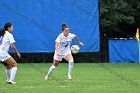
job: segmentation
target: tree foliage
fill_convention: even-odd
[[[106,34],[107,34],[108,37],[115,38],[123,37],[127,38],[136,36],[135,35],[136,29],[138,27],[140,18],[139,15],[140,17],[140,1],[138,0],[133,1],[135,0],[100,0],[100,15],[101,31],[101,35]]]

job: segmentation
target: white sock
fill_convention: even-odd
[[[49,70],[47,76],[48,77],[49,77],[56,67],[53,65],[52,65]]]
[[[68,77],[71,76],[72,72],[72,70],[74,63],[74,62],[72,58],[69,62],[68,67]]]
[[[11,76],[11,69],[4,69],[6,70],[7,80],[8,82]]]
[[[14,81],[14,79],[16,75],[17,67],[13,67],[11,70],[11,75],[10,80]]]

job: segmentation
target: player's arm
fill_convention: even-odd
[[[21,56],[16,47],[14,43],[11,43],[11,47],[16,53],[19,58],[21,57]]]
[[[56,41],[55,48],[58,56],[59,55],[60,56],[61,55],[59,49],[58,45],[59,47],[59,43],[57,42]]]
[[[80,46],[81,46],[85,45],[81,42],[80,41],[78,37],[76,35],[75,38]]]
[[[19,58],[21,57],[21,56],[17,49],[16,48],[14,42],[15,44],[15,42],[14,38],[12,34],[7,34],[9,35],[9,39],[11,46],[11,47],[16,53]]]

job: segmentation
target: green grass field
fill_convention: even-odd
[[[41,64],[29,63],[18,64],[18,70],[17,75],[15,80],[17,83],[16,85],[12,85],[6,84],[6,78],[4,66],[0,63],[0,93],[140,93],[140,64],[104,64],[84,63],[77,63],[74,65],[73,74],[72,80],[68,80],[67,77],[67,64],[65,63],[60,64],[58,68],[57,68],[49,79],[50,80],[45,81],[44,78],[45,75],[51,65],[50,63],[44,63],[46,64],[40,63]]]

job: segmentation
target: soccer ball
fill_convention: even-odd
[[[78,53],[80,49],[78,45],[72,45],[71,48],[71,50],[73,54],[77,54]]]

